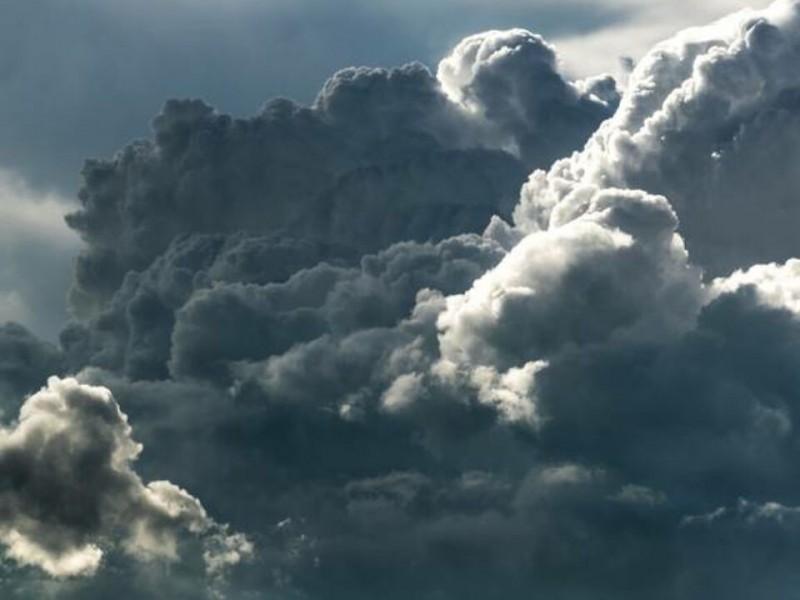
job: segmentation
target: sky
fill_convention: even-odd
[[[796,597],[800,531],[800,368],[800,1],[450,0],[426,1],[214,0],[6,0],[0,4],[0,596],[19,600],[119,598],[322,600],[396,599],[733,600]]]

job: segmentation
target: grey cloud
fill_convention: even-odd
[[[788,547],[797,495],[795,461],[797,307],[796,262],[753,269],[706,285],[676,230],[680,224],[668,201],[639,190],[615,190],[600,178],[580,187],[558,177],[570,169],[593,168],[579,157],[548,174],[535,175],[529,188],[554,205],[540,205],[547,218],[531,224],[526,237],[461,296],[421,295],[411,316],[398,324],[325,334],[239,371],[241,400],[341,416],[343,421],[403,437],[434,460],[412,470],[397,467],[344,483],[347,511],[293,521],[308,541],[308,563],[295,563],[294,585],[316,597],[370,596],[390,590],[419,597],[486,597],[488,583],[500,582],[507,597],[638,597],[675,598],[739,597],[767,593],[786,598],[794,580],[790,569],[755,561],[748,585],[736,590],[723,576],[754,542],[768,554]],[[453,473],[477,472],[491,462],[501,493],[486,493],[486,504],[446,503]],[[694,516],[711,515],[710,523],[732,514],[732,527],[706,527]],[[701,109],[679,126],[690,129],[709,123]],[[739,497],[752,499],[739,512],[718,508],[736,506]]]
[[[523,178],[523,166],[501,149],[517,150],[525,167],[548,166],[557,155],[578,147],[614,108],[585,89],[567,82],[555,69],[553,50],[542,69],[525,49],[546,46],[531,34],[517,30],[511,34],[492,33],[492,50],[499,55],[521,42],[523,49],[509,59],[482,63],[475,91],[484,77],[519,81],[520,91],[512,104],[533,102],[529,111],[518,113],[513,105],[497,105],[476,114],[471,105],[451,101],[452,89],[440,69],[440,82],[424,66],[412,64],[398,69],[347,69],[329,80],[310,109],[285,100],[272,101],[253,119],[236,119],[217,113],[202,101],[169,101],[153,123],[154,139],[131,144],[110,160],[87,162],[80,194],[82,209],[68,217],[68,222],[89,246],[79,257],[71,296],[73,309],[80,315],[90,314],[111,297],[128,271],[141,271],[166,249],[174,236],[183,233],[281,232],[300,237],[313,236],[364,253],[377,251],[399,240],[432,241],[460,233],[481,231],[492,215],[508,216],[514,195]],[[460,45],[442,65],[466,60]],[[481,102],[493,102],[481,87]],[[514,141],[519,129],[527,139]]]
[[[439,65],[437,75],[447,95],[471,112],[479,114],[492,124],[496,141],[517,153],[528,167],[547,164],[570,153],[615,109],[619,99],[611,79],[601,79],[585,87],[565,81],[558,70],[555,49],[541,38],[525,30],[516,29],[507,31],[492,31],[467,37]]]
[[[461,233],[482,231],[493,215],[508,217],[525,169],[516,158],[494,147],[508,134],[499,114],[476,115],[449,99],[436,78],[424,66],[412,64],[398,69],[347,69],[329,80],[310,109],[285,100],[272,101],[254,119],[231,119],[199,101],[170,101],[153,123],[154,139],[129,145],[111,160],[86,163],[81,209],[67,218],[88,245],[77,261],[70,302],[77,319],[61,336],[74,367],[88,363],[144,377],[164,377],[176,313],[195,291],[222,281],[246,283],[281,282],[293,272],[321,261],[353,265],[361,255],[378,251],[398,241],[435,242]],[[574,104],[594,107],[594,125],[610,112],[610,106],[563,80],[550,63],[546,73],[503,63],[483,65],[481,73],[519,77],[529,91],[540,82],[558,90],[548,95],[547,109],[571,111]],[[517,43],[518,36],[533,44],[534,36],[518,31],[506,39],[498,33],[492,47],[498,52]],[[246,260],[259,275],[222,273],[231,262]],[[563,139],[536,138],[537,147],[580,143],[568,135]],[[255,348],[237,352],[241,359],[268,351]],[[516,119],[541,119],[537,112]],[[179,347],[175,364],[181,365],[183,349]],[[446,293],[460,290],[445,286]]]
[[[61,342],[74,369],[90,364],[121,371],[137,378],[158,378],[168,376],[167,367],[176,312],[188,302],[195,292],[220,283],[259,284],[284,282],[300,269],[312,266],[332,252],[325,244],[275,236],[260,236],[241,234],[186,234],[177,237],[163,254],[141,273],[130,272],[105,309],[86,323],[75,322],[62,332]]]
[[[127,270],[144,270],[167,246],[176,234],[248,231],[261,234],[284,231],[297,235],[330,234],[320,240],[362,252],[377,250],[408,235],[423,242],[438,235],[460,233],[454,228],[464,226],[480,229],[499,206],[508,205],[522,172],[508,159],[482,161],[483,155],[440,154],[433,164],[452,162],[452,169],[472,179],[472,185],[465,181],[466,198],[450,191],[442,200],[428,192],[426,197],[445,206],[427,209],[426,217],[451,216],[451,230],[437,231],[442,225],[410,215],[425,198],[403,194],[400,181],[435,181],[432,167],[418,161],[405,166],[405,158],[393,172],[363,171],[364,185],[354,187],[355,174],[340,184],[336,180],[349,170],[365,165],[366,146],[349,147],[350,142],[311,111],[286,103],[269,104],[263,116],[250,121],[236,121],[213,113],[205,104],[173,102],[156,121],[156,144],[145,142],[128,148],[112,162],[88,164],[83,192],[84,210],[71,216],[70,223],[90,245],[77,264],[73,304],[85,312],[114,293]],[[349,213],[368,206],[369,214],[387,221],[365,233],[358,220],[367,216]],[[315,212],[341,209],[342,215],[331,215],[332,231],[324,231]],[[407,153],[408,145],[401,141],[394,149]],[[387,211],[394,202],[394,215]]]
[[[338,268],[325,264],[297,273],[284,284],[269,284],[265,286],[219,285],[196,295],[179,311],[172,339],[171,365],[173,374],[212,378],[224,364],[214,364],[220,361],[234,362],[262,360],[273,354],[282,354],[294,345],[327,334],[344,335],[362,330],[393,327],[410,312],[420,290],[433,289],[448,294],[464,290],[480,274],[495,264],[502,255],[502,249],[476,236],[465,235],[436,244],[400,243],[377,255],[364,257],[359,268]],[[246,339],[241,334],[243,328],[249,330]],[[257,329],[248,325],[258,323]]]
[[[568,83],[554,73],[552,49],[525,32],[484,34],[458,46],[450,91],[466,109],[446,98],[425,68],[350,70],[333,77],[312,109],[275,101],[255,120],[233,121],[196,102],[169,104],[155,125],[155,140],[127,148],[113,161],[89,166],[81,215],[72,218],[90,245],[77,277],[89,309],[62,337],[67,355],[82,381],[112,388],[148,448],[137,470],[147,477],[180,482],[259,544],[254,568],[238,567],[230,590],[234,596],[305,598],[563,598],[570,599],[791,597],[796,579],[792,565],[770,558],[796,555],[797,468],[799,261],[759,266],[705,282],[700,266],[715,270],[687,198],[699,181],[715,181],[718,157],[700,160],[715,142],[736,139],[738,157],[761,154],[760,123],[793,80],[784,50],[794,48],[796,3],[783,2],[759,16],[752,13],[666,42],[638,67],[619,109],[579,153],[531,176],[511,226],[496,217],[484,235],[476,234],[493,214],[509,210],[501,195],[471,195],[473,165],[487,165],[477,178],[494,191],[521,165],[500,150],[519,130],[539,140],[551,100],[576,124],[615,96],[607,79]],[[532,114],[502,103],[486,81],[505,84]],[[741,180],[776,179],[746,160],[734,169]],[[483,145],[459,137],[453,119],[471,125],[461,134],[486,134]],[[274,161],[278,179],[251,181]],[[530,68],[550,84],[537,90],[526,77]],[[313,149],[319,179],[305,177]],[[791,122],[789,101],[773,125]],[[752,569],[726,578],[743,561]],[[353,107],[370,107],[359,119]]]

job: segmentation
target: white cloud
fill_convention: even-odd
[[[81,384],[76,380],[51,377],[47,387],[25,400],[16,423],[0,430],[0,470],[5,482],[0,492],[0,541],[6,548],[7,556],[22,565],[34,566],[57,578],[95,575],[107,550],[117,547],[139,560],[178,561],[180,544],[188,535],[206,542],[205,557],[209,573],[218,576],[225,566],[234,564],[252,551],[252,545],[242,536],[229,536],[226,528],[210,518],[198,500],[170,482],[158,481],[145,485],[132,467],[143,447],[132,438],[132,429],[109,389]]]

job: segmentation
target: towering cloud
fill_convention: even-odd
[[[579,155],[559,161],[548,174],[540,171],[533,174],[515,212],[515,222],[524,232],[562,223],[582,212],[594,190],[613,186],[638,188],[668,196],[681,221],[681,229],[694,260],[716,276],[761,262],[785,260],[799,253],[793,224],[797,222],[797,127],[798,51],[796,4],[781,0],[762,12],[744,11],[712,25],[688,30],[654,48],[632,72],[624,100],[614,117],[602,126]]]
[[[496,143],[521,156],[528,167],[547,164],[568,154],[586,138],[616,105],[619,99],[613,78],[605,77],[574,83],[565,81],[558,71],[555,49],[540,37],[522,29],[492,31],[467,37],[439,65],[437,76],[445,93],[468,112],[487,121],[487,134],[496,138]]]
[[[14,559],[57,575],[101,573],[100,555],[166,559],[203,556],[211,578],[254,552],[255,567],[239,566],[230,590],[243,597],[331,599],[406,598],[790,598],[796,588],[800,390],[800,262],[757,264],[795,256],[797,105],[800,3],[781,0],[764,12],[748,11],[661,43],[634,69],[619,108],[610,80],[565,81],[551,45],[527,31],[489,32],[465,39],[440,65],[436,78],[418,64],[396,69],[348,69],[332,77],[310,109],[274,100],[254,119],[234,121],[198,101],[170,102],[154,123],[155,137],[86,167],[82,209],[69,218],[88,244],[77,265],[72,301],[76,319],[62,334],[62,354],[11,325],[0,342],[31,361],[10,361],[6,376],[11,393],[22,394],[45,369],[82,371],[30,397],[0,437],[0,471],[13,474],[0,497],[0,538]],[[125,407],[147,449],[137,471],[183,484],[248,537],[233,535],[209,517],[198,500],[171,483],[145,483],[131,467],[140,450],[119,407]],[[535,168],[515,208],[509,201],[523,169]],[[190,570],[179,598],[196,594],[198,576]],[[76,481],[88,469],[88,486]],[[570,155],[595,128],[584,148]]]
[[[460,81],[461,90],[485,105],[453,99],[453,65],[468,69],[469,41],[442,62],[438,79],[418,63],[391,70],[362,68],[341,70],[326,83],[311,109],[283,100],[270,101],[258,116],[246,120],[218,114],[202,101],[169,101],[153,123],[154,139],[129,145],[111,160],[87,163],[80,197],[83,207],[67,220],[89,245],[78,261],[72,293],[72,308],[80,315],[89,316],[110,299],[128,271],[142,271],[165,250],[175,236],[184,233],[230,233],[279,234],[331,243],[330,256],[378,251],[397,241],[434,241],[465,232],[480,232],[493,214],[509,215],[527,169],[546,166],[563,153],[578,148],[602,120],[612,115],[617,99],[612,81],[600,86],[568,83],[556,70],[554,51],[539,38],[523,31],[488,36],[494,55],[475,57],[475,82]],[[505,105],[489,96],[493,80],[518,81],[517,89]]]

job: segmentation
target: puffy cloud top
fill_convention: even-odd
[[[440,62],[436,75],[445,93],[469,113],[486,120],[492,129],[488,134],[497,136],[497,143],[521,156],[526,164],[533,165],[550,162],[567,154],[615,108],[619,99],[611,79],[600,79],[587,85],[575,84],[565,80],[558,70],[556,50],[539,36],[521,28],[504,31],[491,31],[467,37],[458,44],[451,54]],[[606,81],[606,90],[600,93],[600,81]]]

